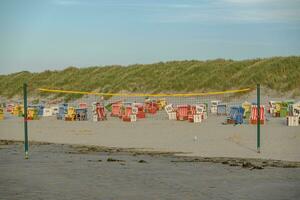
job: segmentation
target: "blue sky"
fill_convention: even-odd
[[[49,69],[62,69],[69,66],[75,66],[82,67],[99,65],[149,63],[172,60],[198,59],[202,60],[220,58],[242,59],[277,56],[300,55],[300,0],[294,0],[157,0],[23,0],[0,0],[0,73],[5,74],[25,70],[37,72]]]

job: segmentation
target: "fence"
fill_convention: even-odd
[[[213,110],[213,113],[217,114],[217,103],[218,105],[220,114],[224,114],[225,115],[230,113],[230,107],[240,105],[243,103],[243,99],[239,95],[251,91],[251,89],[247,88],[248,89],[232,90],[217,92],[198,93],[164,94],[145,94],[137,93],[139,94],[129,93],[99,93],[93,92],[71,91],[61,90],[39,89],[40,92],[67,94],[77,94],[86,95],[82,97],[82,98],[68,102],[68,106],[73,107],[77,107],[81,103],[86,103],[88,108],[88,118],[92,121],[93,109],[93,102],[101,102],[106,109],[104,110],[111,114],[111,107],[115,104],[120,103],[124,106],[134,104],[138,107],[142,106],[145,111],[145,118],[148,120],[165,120],[169,119],[168,113],[164,109],[166,105],[172,105],[173,108],[177,108],[178,106],[205,105],[205,111],[211,111],[211,102],[215,103],[215,113]],[[109,113],[108,118],[112,118]],[[226,106],[225,109],[222,105]],[[206,112],[209,114],[210,112]]]

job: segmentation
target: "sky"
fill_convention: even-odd
[[[221,58],[238,60],[262,57],[300,55],[300,0],[0,0],[0,74],[6,74],[25,70],[35,72],[64,69],[69,66],[85,67],[92,66],[143,64],[174,60],[203,60]]]

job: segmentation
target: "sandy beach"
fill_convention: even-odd
[[[292,161],[300,161],[300,132],[299,127],[286,127],[284,118],[271,118],[266,124],[261,126],[261,154],[256,153],[256,126],[244,124],[235,126],[233,125],[223,125],[225,117],[210,116],[207,120],[200,124],[176,121],[160,120],[139,120],[134,123],[129,123],[123,122],[118,119],[111,119],[101,122],[84,121],[78,122],[69,122],[56,120],[55,117],[45,117],[39,120],[33,121],[29,121],[29,141],[35,141],[68,144],[95,145],[99,146],[142,149],[151,151],[181,152],[185,155],[190,156],[213,157],[229,157],[270,159]],[[0,139],[5,140],[24,140],[23,125],[23,119],[10,116],[6,120],[0,121]]]
[[[127,123],[114,118],[102,122],[82,121],[69,122],[58,120],[54,117],[44,117],[39,120],[29,121],[29,160],[24,160],[23,129],[23,119],[6,114],[6,119],[0,122],[0,170],[2,174],[0,178],[0,186],[1,196],[5,199],[58,199],[256,199],[298,199],[300,195],[300,142],[299,127],[286,127],[284,118],[271,118],[262,126],[261,137],[261,153],[256,153],[256,126],[247,124],[239,125],[222,125],[226,117],[222,116],[211,116],[201,124],[175,121],[151,119],[139,120],[133,123]]]
[[[266,199],[298,199],[300,188],[300,168],[291,168],[271,167],[267,166],[262,169],[250,168],[246,166],[207,162],[190,162],[182,158],[171,155],[155,154],[136,154],[108,149],[99,151],[83,151],[83,147],[58,144],[47,144],[31,143],[31,155],[29,160],[24,160],[23,145],[17,142],[1,142],[0,144],[0,184],[1,198],[6,199],[134,199],[251,199],[255,200]]]

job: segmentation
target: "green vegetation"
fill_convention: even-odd
[[[293,56],[291,57],[279,57],[238,61],[219,59],[215,60],[201,61],[192,60],[190,61],[179,61],[163,62],[152,64],[140,64],[128,66],[111,66],[82,68],[70,67],[60,71],[46,71],[39,73],[32,73],[24,71],[7,75],[0,75],[0,96],[11,97],[22,94],[22,86],[23,82],[27,82],[29,86],[29,92],[37,96],[50,95],[39,93],[36,89],[42,87],[42,88],[105,92],[120,92],[118,91],[157,93],[160,92],[183,92],[216,91],[250,87],[254,87],[259,82],[262,86],[282,92],[288,91],[296,94],[300,94],[300,57]],[[80,95],[75,96],[80,98]]]

